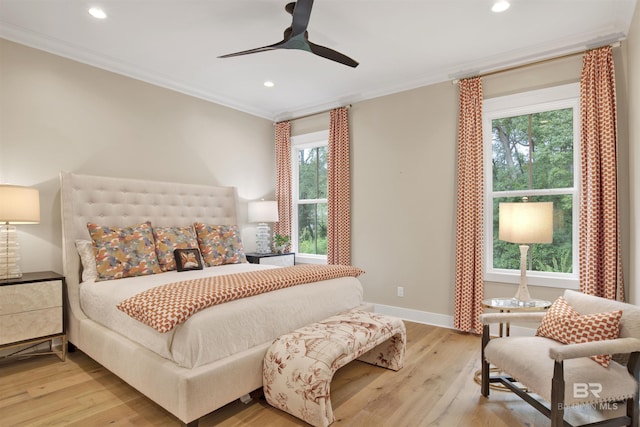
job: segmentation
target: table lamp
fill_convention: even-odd
[[[263,254],[271,253],[271,232],[268,223],[279,222],[277,201],[261,201],[248,202],[248,221],[252,223],[258,223],[256,236],[257,248],[256,253]]]
[[[22,274],[19,263],[20,257],[20,253],[15,224],[36,224],[40,222],[39,190],[33,188],[11,185],[0,185],[0,279],[21,278]]]
[[[527,285],[526,273],[528,245],[534,243],[552,243],[553,235],[553,202],[528,202],[519,203],[499,203],[499,240],[520,244],[520,252],[521,256],[520,263],[520,283],[514,298],[521,301],[527,301],[531,300]]]

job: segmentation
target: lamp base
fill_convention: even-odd
[[[521,254],[520,267],[521,272],[520,277],[520,283],[517,291],[514,297],[514,299],[521,301],[529,301],[532,299],[528,290],[527,284],[526,273],[526,268],[527,254],[529,247],[528,245],[519,245]]]
[[[259,254],[267,254],[272,252],[271,247],[271,237],[270,228],[267,223],[259,223],[257,226],[257,230],[256,239],[257,247],[256,252]]]
[[[0,280],[19,278],[22,277],[22,272],[18,262],[20,258],[19,253],[19,246],[17,239],[16,227],[11,225],[0,225]]]
[[[4,271],[6,270],[0,270],[0,280],[4,280],[11,279],[20,278],[24,275],[23,274],[18,267],[17,271],[16,269],[10,270]]]
[[[519,285],[518,289],[514,297],[514,299],[521,301],[529,301],[532,299],[528,290],[528,288],[525,283],[523,287],[522,283],[521,285]]]

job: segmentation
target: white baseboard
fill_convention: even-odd
[[[374,312],[394,316],[408,321],[442,327],[451,329],[455,329],[454,327],[453,316],[399,307],[379,304],[374,304]],[[510,328],[510,336],[533,336],[535,333],[535,329],[513,325]],[[498,325],[492,325],[491,330],[491,334],[496,336],[499,334]]]
[[[408,321],[453,329],[454,329],[453,322],[453,316],[446,315],[422,311],[400,307],[377,304],[374,304],[376,313],[391,315]]]

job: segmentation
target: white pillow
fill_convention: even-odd
[[[97,278],[97,270],[95,256],[92,242],[88,240],[76,240],[75,244],[80,257],[83,269],[82,272],[82,282],[89,280]]]

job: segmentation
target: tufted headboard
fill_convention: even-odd
[[[77,343],[78,322],[86,318],[80,307],[79,298],[79,287],[81,270],[80,259],[75,246],[75,239],[91,240],[86,225],[90,222],[105,225],[124,227],[148,221],[157,226],[187,226],[197,221],[217,225],[237,225],[236,206],[236,189],[232,187],[221,187],[83,175],[60,172],[61,190],[63,269],[67,286],[67,331],[70,342]]]

